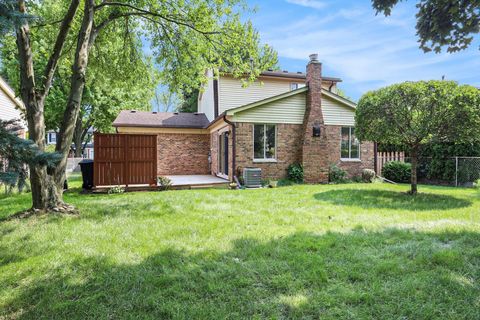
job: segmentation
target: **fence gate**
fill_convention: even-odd
[[[101,186],[131,185],[140,184],[156,185],[157,169],[157,135],[112,134],[104,134],[94,133],[94,184],[96,187]]]

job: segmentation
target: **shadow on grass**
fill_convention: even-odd
[[[472,205],[472,202],[447,195],[430,194],[426,193],[420,193],[414,196],[405,193],[385,190],[367,190],[345,189],[337,189],[315,194],[314,198],[318,200],[328,202],[337,205],[360,207],[366,209],[373,208],[399,210],[445,210],[465,208]]]
[[[188,319],[299,318],[351,319],[355,318],[472,319],[478,316],[477,304],[480,257],[478,253],[479,234],[466,232],[433,234],[398,230],[388,230],[380,233],[353,231],[349,233],[329,233],[320,236],[308,233],[299,233],[264,243],[248,238],[236,240],[230,252],[207,251],[193,254],[173,249],[160,251],[136,264],[116,264],[105,256],[72,258],[64,256],[62,265],[56,262],[57,268],[51,269],[46,266],[32,274],[30,270],[12,271],[8,276],[4,274],[0,289],[0,317],[74,319],[97,318]],[[20,291],[5,297],[1,297],[15,288]]]

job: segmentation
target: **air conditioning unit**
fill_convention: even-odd
[[[248,167],[243,169],[243,176],[244,184],[246,188],[258,188],[262,186],[261,179],[262,181],[262,175],[261,168],[251,168]]]

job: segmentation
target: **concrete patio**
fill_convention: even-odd
[[[169,175],[165,176],[172,181],[172,187],[184,187],[197,188],[219,186],[224,185],[228,185],[229,181],[215,176],[209,175]]]

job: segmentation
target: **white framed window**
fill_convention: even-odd
[[[355,137],[355,127],[341,127],[341,159],[350,160],[360,160],[360,144],[359,140]]]
[[[275,161],[276,157],[276,125],[272,124],[254,124],[253,133],[253,138],[254,160],[261,161]]]
[[[54,132],[49,132],[47,136],[47,144],[55,144],[56,142],[56,133]]]
[[[299,83],[290,83],[290,89],[291,91],[295,90],[299,88]]]

